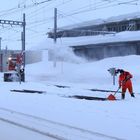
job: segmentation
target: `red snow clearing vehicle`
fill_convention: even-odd
[[[16,54],[11,54],[8,59],[7,63],[8,65],[7,69],[8,71],[4,73],[4,81],[10,81],[8,82],[13,81],[20,81],[18,82],[24,81],[24,74],[23,59],[23,53],[14,53]]]
[[[10,55],[10,57],[8,59],[8,69],[9,71],[17,69],[16,68],[17,63],[18,64],[22,64],[22,58],[21,54],[14,54]]]

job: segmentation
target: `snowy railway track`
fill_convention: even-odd
[[[32,131],[36,133],[38,133],[42,135],[46,136],[53,139],[60,140],[66,140],[66,139],[61,137],[61,138],[58,136],[51,134],[50,133],[41,131],[35,128],[29,127],[31,126],[24,125],[20,123],[12,121],[8,119],[5,119],[0,117],[0,121],[2,121],[16,126],[26,129],[30,131]]]
[[[123,139],[107,135],[100,133],[87,130],[64,124],[56,122],[39,117],[23,113],[8,109],[4,108],[0,108],[0,121],[1,121],[17,126],[42,135],[48,137],[52,138],[50,139],[61,140],[94,140],[94,139],[98,140],[102,140],[106,139],[107,140],[125,140]]]

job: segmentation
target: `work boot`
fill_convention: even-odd
[[[131,97],[135,97],[133,92],[132,94],[131,92]]]
[[[122,94],[122,99],[125,99],[125,94]]]

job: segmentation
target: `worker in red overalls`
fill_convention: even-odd
[[[122,88],[122,99],[125,99],[125,93],[128,88],[129,94],[130,92],[131,97],[135,97],[133,91],[133,89],[131,79],[133,77],[132,74],[127,71],[125,71],[122,69],[120,69],[116,70],[120,73],[119,78],[119,87]]]

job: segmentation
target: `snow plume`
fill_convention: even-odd
[[[78,63],[86,62],[85,61],[83,58],[76,56],[73,52],[71,48],[65,47],[56,47],[49,49],[48,54],[49,61],[50,60],[63,61],[67,62]]]

